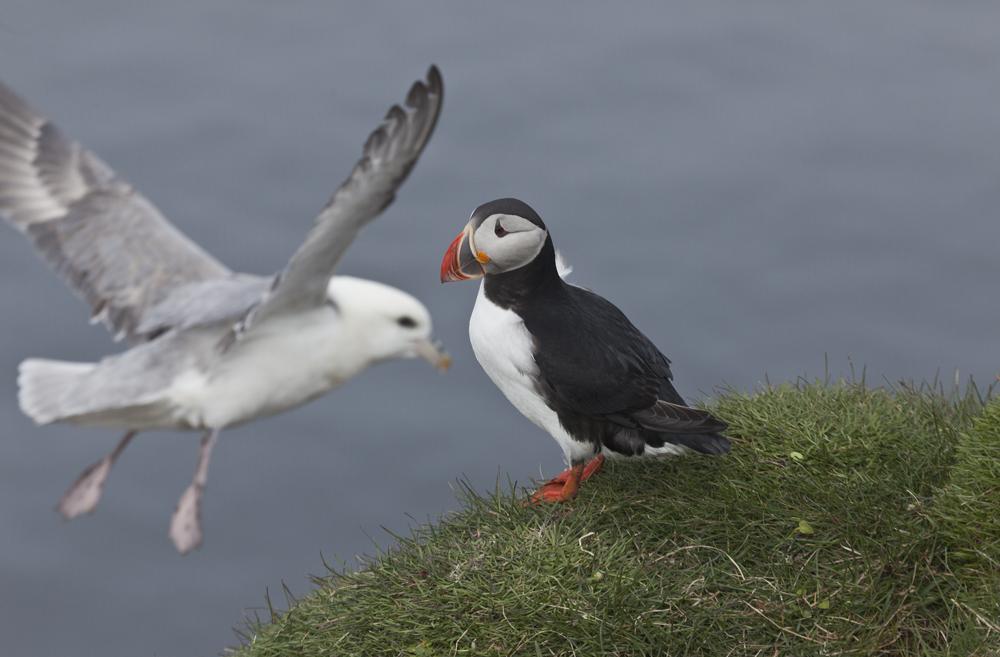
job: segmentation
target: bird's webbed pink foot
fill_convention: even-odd
[[[207,479],[208,468],[212,449],[218,438],[219,430],[209,430],[202,438],[200,449],[199,459],[194,478],[179,500],[172,517],[170,526],[169,537],[179,552],[184,554],[201,545],[202,539],[201,514],[201,502]]]
[[[136,431],[129,431],[122,438],[111,453],[101,460],[93,464],[84,471],[71,486],[60,500],[56,507],[65,520],[69,520],[77,516],[91,513],[96,507],[100,499],[105,481],[115,461],[136,433]]]

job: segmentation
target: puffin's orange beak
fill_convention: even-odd
[[[441,271],[441,283],[481,278],[485,275],[481,263],[490,261],[487,255],[476,251],[473,240],[473,227],[470,221],[463,231],[450,245],[442,262]]]

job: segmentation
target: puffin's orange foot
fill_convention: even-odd
[[[551,480],[544,484],[541,488],[532,495],[530,503],[537,505],[546,502],[557,502],[564,501],[562,496],[565,483]]]
[[[603,469],[605,458],[602,454],[595,458],[584,468],[577,467],[568,469],[546,483],[534,494],[530,500],[532,504],[540,504],[544,502],[551,502],[568,501],[574,499],[577,495],[580,483],[599,473]],[[575,472],[578,473],[575,482],[573,476]]]

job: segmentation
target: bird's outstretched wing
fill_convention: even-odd
[[[325,303],[328,283],[343,255],[360,233],[362,228],[394,201],[396,191],[406,179],[432,134],[442,106],[443,84],[437,66],[430,66],[426,81],[416,81],[404,101],[408,111],[397,105],[390,108],[383,123],[367,138],[361,157],[346,180],[336,191],[317,219],[306,239],[257,305],[248,312],[229,339],[236,339],[253,324],[269,316],[318,306]]]
[[[103,321],[118,339],[125,337],[138,342],[145,337],[135,332],[144,312],[164,298],[175,286],[227,276],[231,272],[168,222],[151,203],[90,152],[62,135],[53,124],[35,111],[0,82],[0,214],[31,241],[42,258],[89,304],[93,322]]]

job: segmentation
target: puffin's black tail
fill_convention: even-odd
[[[720,456],[730,452],[732,447],[730,441],[727,437],[717,433],[711,433],[707,434],[659,434],[667,442],[682,445],[691,449],[702,453],[716,456]]]
[[[602,441],[603,445],[610,450],[626,456],[637,456],[647,453],[647,448],[657,450],[667,444],[683,446],[695,451],[710,455],[719,456],[731,452],[731,443],[727,437],[716,432],[710,433],[672,433],[626,428],[619,425],[611,425],[611,430],[605,432]],[[714,420],[720,424],[726,425],[720,421]]]

